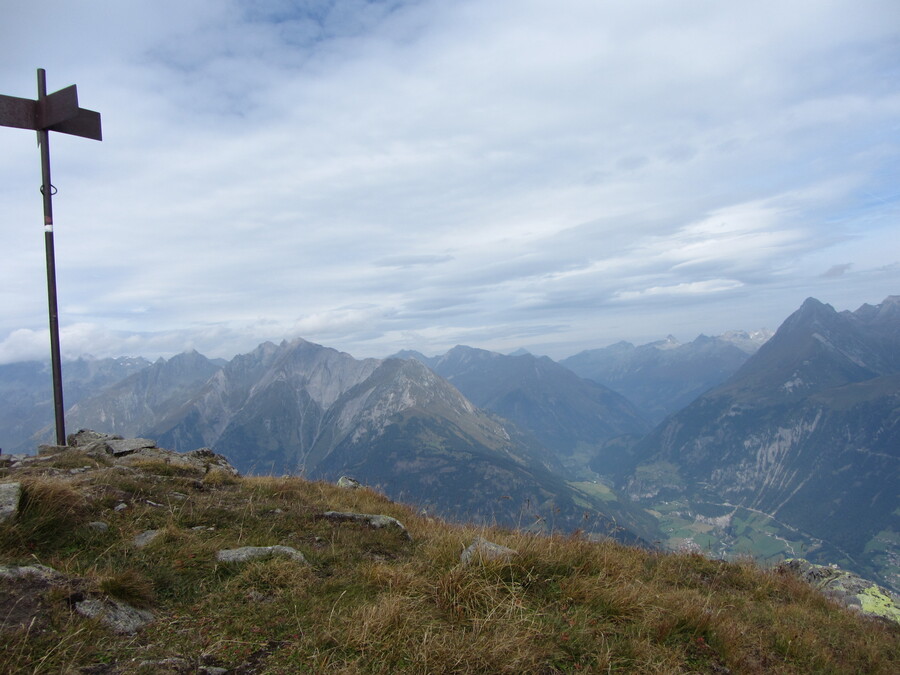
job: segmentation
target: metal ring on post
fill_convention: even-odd
[[[57,194],[58,190],[55,186],[51,184],[50,187],[50,195],[52,196]],[[44,192],[44,185],[41,185],[40,190],[40,191],[43,196]]]

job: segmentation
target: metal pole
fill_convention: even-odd
[[[42,182],[41,191],[43,196],[44,228],[47,275],[52,374],[53,382],[55,420],[57,445],[64,446],[66,441],[59,333],[55,266],[55,253],[53,233],[52,198],[52,190],[50,170],[49,135],[47,128],[37,130],[40,148],[42,171]],[[47,96],[45,69],[37,69],[38,97],[39,104],[43,103]]]

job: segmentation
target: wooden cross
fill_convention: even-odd
[[[49,130],[102,141],[100,113],[79,108],[76,86],[72,85],[48,95],[46,89],[46,74],[44,69],[37,69],[38,95],[37,100],[0,95],[0,126],[28,129],[37,131],[41,154],[45,244],[47,267],[48,297],[55,416],[57,445],[66,445],[57,302],[52,206],[52,195],[56,189],[51,185],[49,151]]]

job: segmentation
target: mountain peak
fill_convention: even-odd
[[[815,298],[809,297],[803,302],[801,306],[784,321],[775,334],[782,333],[792,332],[797,329],[806,330],[810,329],[814,324],[819,324],[823,322],[830,322],[839,315],[831,305],[823,303]]]

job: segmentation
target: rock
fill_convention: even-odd
[[[148,530],[136,535],[132,540],[132,545],[140,550],[145,547],[158,537],[161,532],[160,530]]]
[[[100,533],[107,532],[109,529],[109,525],[102,521],[92,521],[86,526],[90,529]]]
[[[779,566],[779,570],[793,573],[823,593],[847,607],[857,611],[864,615],[877,617],[900,624],[900,596],[874,583],[836,566],[817,565],[804,559],[785,559]]]
[[[307,564],[305,557],[298,551],[290,547],[279,545],[261,547],[247,546],[234,549],[221,550],[217,552],[216,557],[217,561],[227,563],[241,563],[256,559],[274,556],[285,556],[299,563]]]
[[[194,672],[194,668],[186,659],[179,657],[168,657],[168,658],[149,660],[144,660],[139,663],[138,667],[144,669],[152,669],[152,672],[161,674],[164,673],[189,673]]]
[[[118,512],[122,512],[128,508],[127,504],[123,502],[119,502],[114,508],[114,511]]]
[[[355,479],[348,476],[341,476],[337,482],[337,486],[342,488],[349,489],[357,489],[362,487],[361,483]]]
[[[105,625],[113,631],[120,634],[129,634],[137,632],[141,628],[154,620],[154,615],[148,610],[138,609],[124,602],[110,598],[102,599],[88,599],[75,603],[75,610],[80,614],[88,618],[97,618]]]
[[[67,443],[68,447],[85,447],[97,443],[104,443],[111,440],[122,440],[122,436],[108,434],[89,430],[82,429],[72,434],[68,434]]]
[[[9,630],[25,629],[39,631],[49,628],[54,601],[47,596],[54,589],[64,589],[63,594],[68,595],[70,591],[67,577],[53,569],[39,564],[24,566],[0,565],[0,635]]]
[[[106,442],[99,441],[81,446],[78,449],[86,455],[93,458],[101,461],[106,459],[112,455],[112,451]]]
[[[388,528],[397,528],[406,538],[411,539],[411,537],[403,524],[399,521],[392,517],[384,515],[362,514],[358,513],[328,511],[323,514],[323,518],[336,522],[350,521],[363,523],[375,529]]]
[[[0,565],[0,577],[11,579],[30,576],[36,577],[50,581],[61,581],[67,578],[63,574],[50,567],[38,564],[26,566],[18,566]]]
[[[233,467],[227,459],[223,456],[214,452],[212,449],[204,447],[184,453],[182,457],[193,464],[202,467],[207,474],[214,469],[219,469],[224,471],[228,474],[236,477],[240,476],[238,470]]]
[[[273,596],[262,593],[254,589],[247,592],[246,597],[248,601],[256,603],[269,603],[273,602],[275,598]]]
[[[146,449],[152,449],[157,447],[155,442],[148,439],[136,438],[134,439],[111,439],[105,442],[107,446],[110,450],[111,454],[117,457],[128,455]]]
[[[13,519],[17,516],[21,497],[21,484],[17,482],[0,484],[0,522]]]
[[[498,560],[509,561],[513,556],[518,555],[517,551],[489,541],[479,536],[475,538],[472,544],[464,550],[460,557],[463,564],[469,564],[473,562],[480,562]]]

